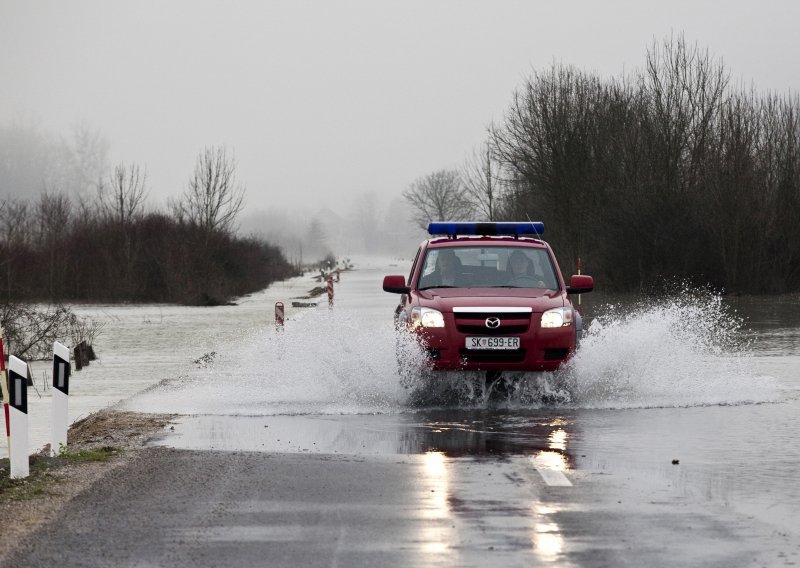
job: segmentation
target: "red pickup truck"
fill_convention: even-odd
[[[580,315],[573,305],[571,295],[589,292],[594,288],[592,276],[572,275],[568,286],[564,281],[551,247],[541,237],[545,228],[541,222],[500,223],[455,223],[430,223],[428,230],[434,238],[424,241],[417,253],[407,282],[403,275],[385,276],[383,286],[384,291],[402,294],[395,312],[396,323],[418,334],[428,354],[432,368],[437,370],[536,371],[554,371],[572,356],[580,337],[582,323]]]

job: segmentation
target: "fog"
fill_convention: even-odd
[[[36,2],[0,0],[0,125],[4,130],[0,151],[17,162],[32,138],[48,140],[48,158],[24,157],[41,171],[42,183],[0,180],[1,196],[39,191],[43,186],[80,192],[113,164],[135,162],[147,168],[150,205],[160,207],[184,189],[198,155],[206,146],[225,146],[235,154],[248,198],[241,229],[276,235],[284,231],[307,232],[314,217],[326,222],[330,244],[347,250],[378,245],[361,242],[351,226],[368,213],[363,230],[376,223],[385,229],[387,242],[397,242],[406,227],[411,241],[418,237],[398,199],[413,180],[436,169],[456,167],[484,140],[489,123],[501,120],[515,89],[531,71],[559,62],[611,76],[641,65],[651,43],[678,32],[722,59],[736,80],[764,91],[798,91],[800,72],[795,62],[800,43],[794,27],[800,18],[800,6],[792,1],[752,3],[638,2],[424,1],[199,2],[194,0],[163,2]],[[82,144],[89,162],[73,157],[54,165],[52,156]],[[70,161],[82,164],[80,175],[66,175]],[[350,223],[350,230],[336,229],[337,222]]]

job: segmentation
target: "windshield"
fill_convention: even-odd
[[[493,246],[489,247],[464,246],[433,249],[427,250],[417,288],[422,289],[442,287],[473,288],[499,287],[520,288],[558,289],[557,281],[552,263],[546,250],[535,248]]]

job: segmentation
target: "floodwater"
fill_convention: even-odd
[[[79,305],[72,307],[78,315],[93,318],[102,328],[94,343],[98,359],[80,371],[73,370],[70,383],[69,420],[73,422],[127,398],[162,381],[171,380],[190,372],[199,365],[193,361],[211,359],[246,335],[273,328],[275,301],[285,301],[287,318],[297,317],[297,311],[292,308],[290,298],[301,297],[317,284],[310,275],[276,283],[266,290],[238,299],[237,305],[208,308],[171,305]],[[50,442],[52,396],[49,387],[53,363],[37,361],[32,363],[34,386],[28,389],[29,415],[29,442],[32,453]],[[0,457],[8,457],[7,447],[4,442],[0,450]]]
[[[512,529],[535,535],[531,560],[580,560],[579,552],[599,545],[574,537],[588,530],[569,514],[600,510],[611,516],[619,503],[632,531],[653,515],[648,506],[670,511],[673,525],[678,518],[704,519],[706,530],[687,535],[689,546],[672,558],[675,562],[697,560],[696,553],[722,538],[723,546],[742,545],[742,555],[756,548],[761,563],[782,565],[800,561],[800,484],[796,483],[800,454],[800,303],[796,297],[758,298],[718,296],[685,290],[668,298],[640,301],[584,296],[589,325],[579,352],[567,369],[554,374],[515,375],[488,387],[480,376],[459,373],[409,380],[398,375],[391,315],[398,296],[381,292],[382,275],[407,272],[407,261],[363,261],[338,284],[335,307],[294,311],[282,333],[272,326],[272,304],[279,298],[288,303],[314,285],[310,278],[295,279],[225,308],[139,307],[85,307],[85,311],[109,322],[97,344],[101,361],[75,376],[73,418],[120,399],[125,410],[180,414],[174,429],[154,443],[175,448],[298,454],[343,454],[378,460],[393,456],[431,468],[449,479],[448,519],[476,535],[494,523],[505,534]],[[568,485],[571,496],[558,503],[526,496],[518,471],[538,473],[547,485]],[[480,526],[463,527],[486,502],[504,502],[503,512],[480,516]],[[649,536],[682,542],[676,531]],[[413,359],[416,347],[402,340],[401,349]],[[541,519],[562,510],[561,523]],[[726,563],[730,558],[711,554],[706,561]],[[754,545],[741,535],[757,535]]]
[[[552,375],[526,374],[487,390],[481,377],[456,373],[438,378],[436,383],[405,384],[397,372],[391,314],[397,298],[379,290],[383,274],[405,272],[408,266],[366,265],[344,276],[333,311],[323,307],[305,313],[279,334],[267,327],[245,336],[214,363],[129,400],[125,407],[140,411],[176,412],[185,416],[159,444],[179,448],[373,456],[440,454],[454,468],[465,460],[528,460],[543,456],[572,478],[615,476],[643,483],[648,491],[700,503],[722,505],[727,514],[740,515],[790,533],[800,526],[800,489],[796,472],[800,459],[800,372],[800,309],[796,298],[722,298],[705,293],[684,292],[668,299],[633,302],[583,299],[592,319],[578,355],[567,370]]]

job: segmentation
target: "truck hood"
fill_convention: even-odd
[[[436,288],[416,292],[422,305],[436,309],[442,312],[452,312],[454,307],[531,307],[534,313],[540,313],[552,308],[566,306],[563,293],[559,291],[519,288]]]

